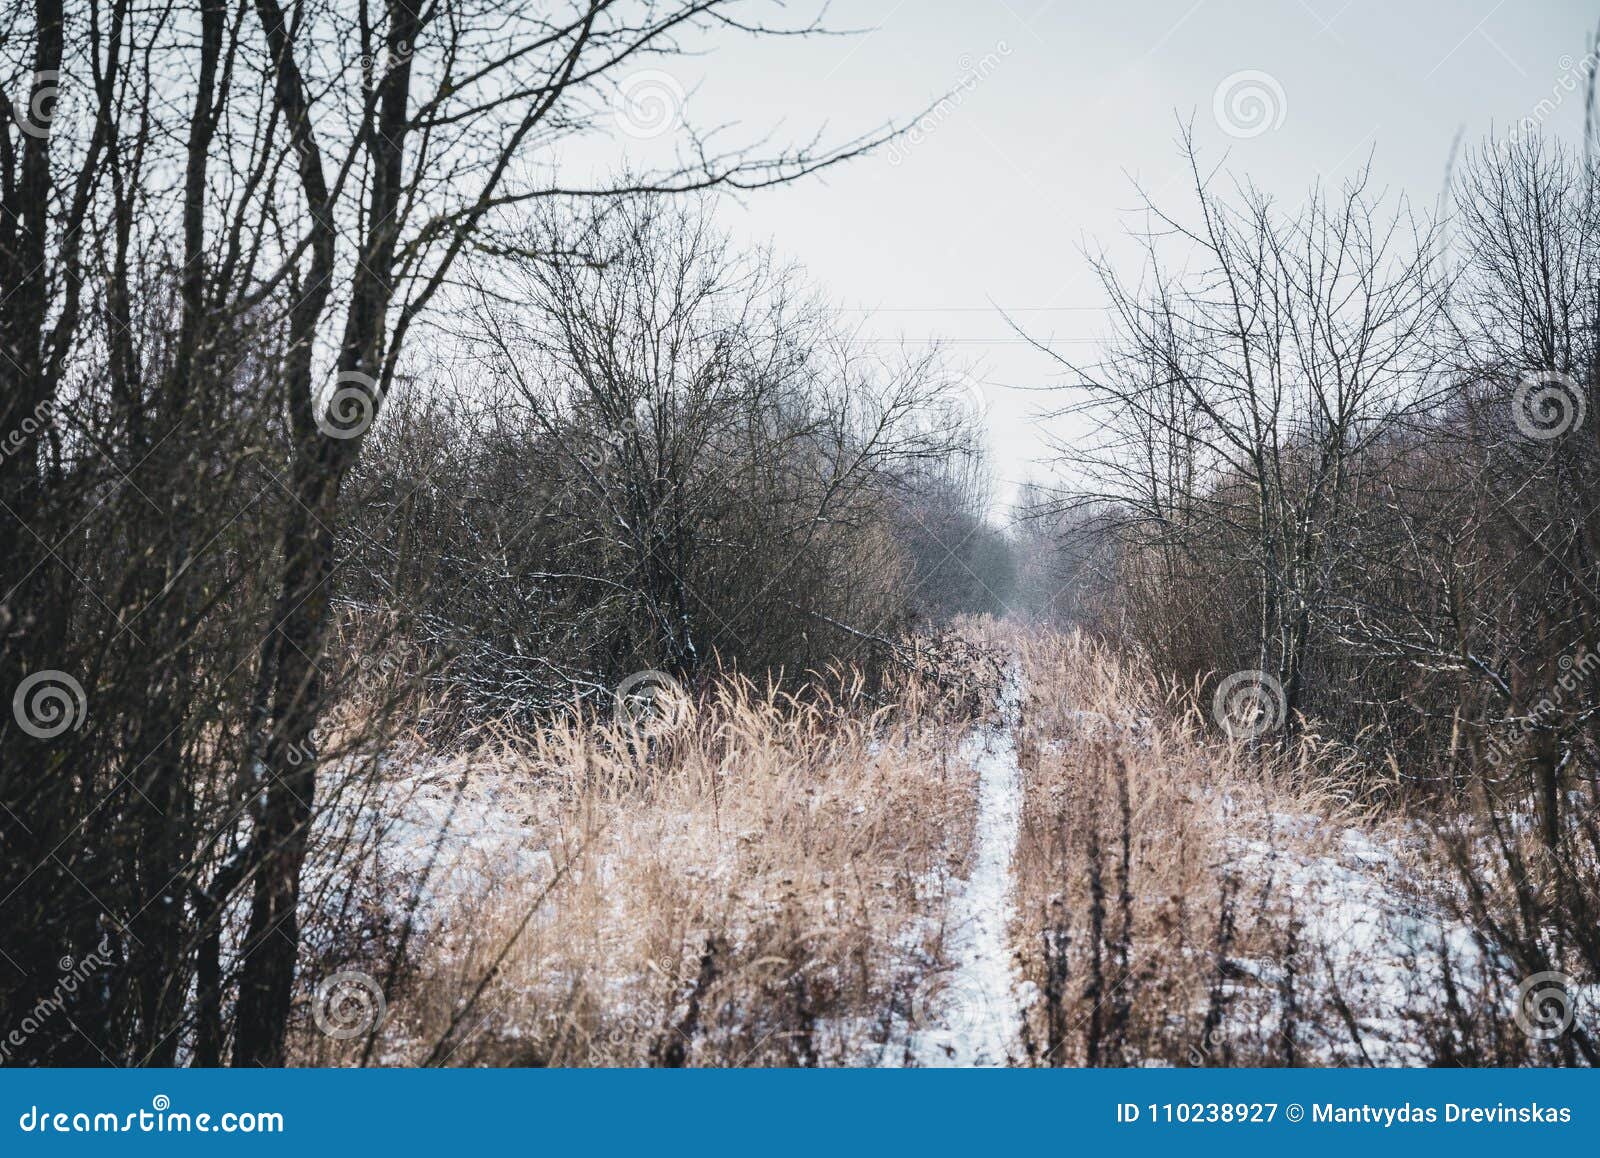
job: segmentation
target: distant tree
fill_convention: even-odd
[[[1371,174],[1365,169],[1335,194],[1317,188],[1290,214],[1249,186],[1231,200],[1218,193],[1190,144],[1187,154],[1195,201],[1192,223],[1146,201],[1155,229],[1143,236],[1149,265],[1135,280],[1100,258],[1097,264],[1117,328],[1104,363],[1080,367],[1051,352],[1069,370],[1075,399],[1065,411],[1090,423],[1092,436],[1061,448],[1063,474],[1076,480],[1059,505],[1087,512],[1142,551],[1157,586],[1180,588],[1189,576],[1204,575],[1203,583],[1232,582],[1248,597],[1252,620],[1234,664],[1264,670],[1282,684],[1290,721],[1304,705],[1318,627],[1359,511],[1356,464],[1440,396],[1429,344],[1443,301],[1443,285],[1434,268],[1432,231],[1401,208],[1387,213],[1366,193]],[[1210,556],[1216,567],[1197,567],[1197,553]]]

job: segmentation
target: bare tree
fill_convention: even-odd
[[[1431,232],[1401,208],[1385,213],[1368,193],[1370,173],[1365,169],[1335,194],[1317,187],[1288,214],[1248,185],[1225,198],[1189,143],[1185,146],[1196,209],[1190,222],[1145,201],[1153,227],[1142,236],[1149,262],[1142,278],[1130,282],[1101,257],[1096,264],[1112,304],[1117,332],[1108,359],[1096,366],[1067,365],[1079,398],[1065,412],[1092,424],[1092,439],[1060,450],[1073,483],[1065,504],[1093,510],[1146,552],[1162,584],[1180,584],[1201,553],[1212,556],[1249,597],[1251,654],[1237,657],[1280,681],[1290,716],[1303,707],[1314,638],[1356,509],[1357,462],[1438,395],[1427,343],[1443,297],[1432,264]]]
[[[27,1002],[48,988],[61,945],[114,947],[106,984],[77,996],[82,1022],[106,1029],[96,1044],[49,1032],[31,1046],[42,1059],[170,1062],[187,1041],[200,1062],[281,1063],[299,944],[297,914],[308,827],[326,790],[317,773],[342,491],[385,396],[397,386],[409,338],[425,325],[467,252],[500,247],[509,211],[537,201],[776,184],[853,157],[894,131],[892,125],[835,146],[768,147],[757,138],[720,146],[686,128],[676,163],[593,186],[571,180],[555,163],[557,142],[605,128],[624,81],[636,67],[729,34],[810,36],[818,24],[768,25],[754,2],[580,0],[554,8],[502,1],[128,4],[120,0],[41,0],[0,15],[0,97],[12,114],[0,139],[0,439],[0,679],[8,697],[56,680],[76,724],[57,734],[22,715],[0,719],[5,908],[40,933],[10,996]],[[248,895],[245,943],[230,954],[227,925]]]
[[[500,423],[540,458],[507,515],[526,565],[509,567],[562,612],[537,616],[544,633],[559,623],[560,638],[518,639],[514,647],[575,663],[570,675],[584,693],[609,692],[621,675],[651,667],[691,681],[716,658],[754,670],[804,669],[837,656],[853,630],[881,630],[903,621],[902,602],[892,592],[903,561],[888,533],[892,494],[915,466],[957,451],[970,433],[945,403],[951,387],[932,351],[899,358],[862,357],[842,338],[828,311],[798,276],[766,252],[738,253],[713,229],[704,208],[681,207],[658,195],[600,207],[575,229],[556,214],[534,226],[520,248],[530,254],[483,282],[468,328]]]

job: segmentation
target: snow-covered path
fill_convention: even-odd
[[[962,744],[961,755],[978,772],[978,801],[972,873],[954,896],[944,948],[953,966],[936,991],[912,1041],[912,1057],[922,1066],[1002,1066],[1019,1055],[1021,1015],[1008,931],[1014,911],[1011,865],[1019,834],[1023,793],[1015,739],[1023,696],[1020,667],[1014,662],[1006,674],[999,701],[999,723],[974,730]]]

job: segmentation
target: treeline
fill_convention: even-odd
[[[449,692],[452,723],[563,711],[578,698],[606,701],[628,675],[656,670],[687,686],[719,669],[795,679],[844,661],[876,674],[912,626],[989,607],[985,592],[948,574],[975,550],[962,541],[987,532],[979,435],[936,353],[864,354],[801,275],[766,252],[741,252],[714,229],[703,207],[652,196],[605,206],[578,222],[551,215],[522,238],[526,254],[479,288],[456,324],[460,363],[455,382],[408,389],[373,435],[373,448],[351,480],[344,509],[348,555],[338,590],[354,609],[408,614],[405,642],[445,663],[435,682]]]
[[[1600,975],[1600,796],[1600,441],[1600,171],[1591,159],[1537,136],[1486,142],[1459,162],[1445,220],[1430,224],[1370,192],[1368,172],[1287,208],[1252,190],[1219,192],[1190,153],[1194,201],[1185,213],[1154,206],[1147,267],[1134,276],[1102,266],[1118,336],[1104,364],[1075,368],[1074,414],[1094,431],[1062,463],[1072,482],[1032,501],[1059,563],[1076,568],[1067,611],[1155,659],[1222,727],[1258,735],[1265,753],[1305,732],[1346,749],[1360,778],[1344,788],[1364,801],[1429,805],[1461,876],[1460,902],[1484,945],[1528,975],[1555,968],[1579,977]],[[1568,1045],[1593,1061],[1595,1047],[1579,1026]]]
[[[790,149],[687,136],[680,161],[593,185],[558,164],[566,141],[629,128],[625,80],[642,66],[730,35],[809,34],[814,26],[769,26],[745,3],[324,3],[41,0],[0,14],[0,364],[0,808],[0,923],[13,932],[0,973],[0,1008],[30,1013],[10,1064],[281,1064],[298,982],[309,831],[349,785],[328,770],[367,767],[424,700],[495,715],[609,701],[621,676],[649,667],[687,681],[724,662],[756,674],[872,657],[915,613],[914,557],[901,543],[925,480],[957,477],[971,438],[933,361],[867,361],[836,334],[797,276],[765,256],[736,253],[674,199],[721,187],[756,190],[850,158],[896,131]],[[386,692],[362,717],[328,727],[330,704],[369,684]],[[94,955],[94,977],[62,989],[63,959]]]

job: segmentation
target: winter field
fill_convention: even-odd
[[[258,1070],[294,1067],[1592,1067],[1600,1064],[1600,32],[1583,0],[1539,0],[1538,20],[1503,2],[919,0],[37,0],[0,9],[0,1066]]]
[[[1571,1046],[1548,1032],[1562,1019],[1594,1024],[1595,990],[1529,992],[1515,963],[1476,929],[1444,835],[1423,819],[1373,815],[1342,798],[1337,755],[1308,734],[1287,754],[1229,738],[1160,689],[1151,672],[1082,636],[972,621],[951,654],[934,656],[878,698],[844,678],[838,691],[790,698],[729,678],[697,698],[610,720],[581,718],[543,734],[496,733],[457,753],[408,744],[348,766],[354,788],[327,815],[314,843],[313,977],[293,1045],[303,1064],[641,1066],[992,1066],[1427,1065],[1488,1056],[1549,1065]]]

